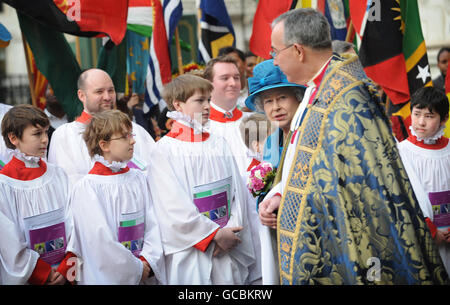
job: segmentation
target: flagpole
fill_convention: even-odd
[[[184,73],[184,71],[182,61],[181,47],[180,46],[179,36],[178,25],[175,29],[174,36],[175,34],[175,41],[177,56],[178,67],[179,75],[185,74]]]
[[[26,61],[28,78],[29,82],[30,92],[32,101],[32,105],[37,107],[36,98],[34,90],[33,82],[32,77],[31,61],[29,57],[29,52],[25,36],[24,35],[22,31],[22,39],[24,50]]]
[[[349,24],[347,33],[345,41],[348,42],[352,42],[355,32],[355,29],[353,25],[352,21],[351,19]]]
[[[81,62],[81,56],[80,43],[79,38],[77,35],[75,38],[76,54],[76,58],[80,67],[82,67]]]

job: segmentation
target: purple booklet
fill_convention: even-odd
[[[216,223],[222,228],[227,224],[230,217],[230,200],[229,202],[232,179],[230,177],[207,184],[194,187],[194,202],[200,213]]]
[[[449,191],[437,192],[431,192],[428,194],[431,204],[432,204],[434,223],[437,227],[442,229],[450,227],[450,189]]]
[[[121,215],[120,224],[118,231],[118,241],[133,253],[138,258],[143,247],[144,236],[145,232],[145,227],[144,216],[143,212],[133,213],[125,214]]]
[[[25,218],[24,221],[25,227],[28,232],[28,241],[30,248],[40,254],[40,258],[49,264],[54,266],[60,263],[64,258],[66,250],[67,244],[64,217],[64,209],[61,209]]]

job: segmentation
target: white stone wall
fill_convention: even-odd
[[[422,30],[427,48],[428,58],[430,65],[432,78],[436,78],[440,73],[437,67],[437,54],[440,48],[445,46],[450,47],[450,0],[418,0],[419,10],[421,21]]]

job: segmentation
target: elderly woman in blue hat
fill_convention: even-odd
[[[279,67],[273,65],[273,59],[258,64],[253,71],[254,76],[248,79],[249,91],[249,96],[245,102],[247,107],[253,111],[264,113],[272,124],[277,124],[279,128],[267,138],[264,148],[264,153],[263,157],[264,161],[270,162],[274,167],[278,167],[283,146],[290,129],[291,122],[302,99],[305,91],[304,86],[288,82],[286,77]]]

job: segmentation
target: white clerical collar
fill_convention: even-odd
[[[181,112],[177,111],[168,111],[166,115],[169,118],[171,118],[176,121],[194,130],[194,134],[201,134],[205,132],[209,132],[209,121],[204,125],[201,124],[201,123],[187,115]]]
[[[234,109],[235,111],[236,105],[231,109],[227,111],[215,104],[211,100],[210,105],[210,107],[214,108],[215,110],[220,111],[220,112],[226,114],[224,113],[230,112],[228,113],[233,113]]]
[[[316,87],[316,85],[314,81],[322,72],[328,64],[332,57],[331,55],[330,57],[323,65],[316,74],[312,77],[310,81],[307,82],[307,87]]]
[[[18,148],[14,149],[15,150],[8,149],[12,155],[25,164],[25,167],[30,168],[38,168],[40,167],[39,162],[42,159],[39,157],[26,155],[26,154],[21,152]]]
[[[123,161],[124,162],[112,161],[111,163],[104,158],[103,156],[96,154],[95,154],[93,158],[94,163],[95,162],[98,162],[102,164],[108,168],[110,168],[113,173],[119,172],[120,171],[128,165],[129,160]]]
[[[411,132],[412,135],[416,137],[418,141],[423,141],[425,145],[426,144],[434,144],[444,135],[445,127],[447,126],[443,125],[442,125],[437,132],[433,135],[427,138],[421,138],[417,135],[412,126],[409,126],[409,128]]]

